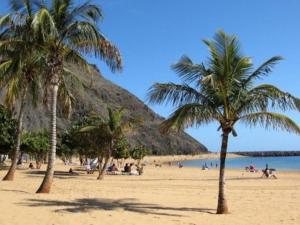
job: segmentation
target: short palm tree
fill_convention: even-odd
[[[24,110],[27,98],[27,97],[31,96],[33,105],[35,106],[37,101],[39,82],[39,75],[41,74],[43,65],[43,57],[37,50],[36,40],[34,39],[33,30],[31,24],[33,20],[34,11],[38,5],[38,1],[32,1],[10,0],[12,12],[0,18],[1,35],[0,40],[0,49],[2,61],[0,65],[0,86],[6,88],[5,102],[10,108],[15,105],[17,99],[19,100],[20,106],[17,118],[17,123],[16,142],[13,154],[12,161],[10,168],[3,180],[13,180],[19,156],[21,139]]]
[[[46,56],[47,68],[46,86],[50,89],[51,101],[51,125],[50,127],[51,145],[49,153],[47,170],[43,181],[36,193],[49,193],[53,179],[55,158],[56,156],[56,119],[57,97],[58,89],[62,86],[64,81],[63,74],[64,69],[68,63],[80,65],[85,68],[89,67],[86,61],[82,56],[90,54],[105,61],[113,72],[122,68],[120,54],[117,48],[107,40],[99,30],[98,23],[102,18],[102,13],[99,7],[93,4],[88,1],[79,5],[75,4],[75,0],[52,0],[50,4],[45,3],[36,14],[32,24],[38,36],[42,39],[44,52]]]
[[[149,102],[161,104],[165,102],[170,103],[177,108],[171,116],[161,124],[161,132],[168,132],[173,129],[178,131],[191,126],[200,126],[215,121],[219,124],[219,128],[222,132],[222,139],[220,155],[219,190],[217,213],[222,214],[228,212],[227,202],[225,196],[225,163],[229,133],[236,137],[235,125],[239,122],[251,126],[260,125],[266,128],[280,128],[287,131],[300,134],[300,128],[291,119],[284,115],[269,110],[292,110],[299,109],[299,100],[288,93],[282,91],[273,85],[267,84],[261,84],[254,87],[254,81],[270,74],[274,65],[283,58],[277,56],[273,57],[265,62],[255,70],[250,57],[245,57],[241,54],[238,39],[234,36],[228,35],[222,31],[216,33],[214,40],[205,40],[204,42],[208,47],[210,52],[210,56],[207,63],[198,64],[194,64],[190,58],[183,56],[179,62],[172,66],[174,70],[183,81],[183,84],[165,83],[157,83],[152,86],[149,91]]]
[[[114,142],[123,136],[123,132],[127,130],[130,125],[129,123],[122,123],[123,108],[117,110],[113,110],[110,108],[108,108],[108,120],[103,120],[99,117],[92,116],[90,121],[94,121],[93,123],[80,129],[80,132],[84,134],[85,133],[87,134],[86,138],[88,139],[91,146],[94,150],[97,157],[98,157],[99,167],[99,174],[97,178],[98,180],[102,180],[104,177],[104,173],[110,158],[112,154]],[[103,159],[104,159],[104,163],[102,164]]]

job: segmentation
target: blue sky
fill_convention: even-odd
[[[229,0],[225,1],[217,0],[187,0],[183,1],[175,0],[97,0],[103,9],[105,18],[100,27],[104,34],[121,49],[124,61],[124,69],[122,74],[112,74],[104,64],[92,59],[91,62],[96,63],[106,78],[125,88],[143,100],[146,100],[147,89],[155,82],[178,82],[176,74],[170,69],[170,65],[176,62],[184,53],[197,62],[206,61],[208,54],[207,47],[202,43],[203,39],[212,38],[217,29],[223,29],[226,33],[237,34],[241,42],[244,54],[255,58],[254,62],[257,66],[265,60],[275,55],[282,55],[286,59],[276,66],[273,74],[264,81],[278,86],[282,89],[300,97],[300,72],[299,68],[300,62],[300,45],[298,40],[300,35],[299,23],[300,19],[300,1],[296,0],[283,1],[265,0]],[[300,150],[300,137],[280,131],[267,131],[261,128],[249,128],[237,125],[238,137],[229,139],[229,151],[248,150]],[[220,134],[217,130],[217,124],[187,130],[188,133],[207,146],[211,151],[218,151],[220,147]],[[172,111],[172,107],[149,105],[154,111],[164,116],[168,116]],[[300,113],[286,113],[300,124]],[[2,14],[7,8],[1,0],[0,10]]]

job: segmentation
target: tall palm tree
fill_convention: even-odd
[[[16,142],[13,154],[12,161],[10,168],[3,180],[9,181],[13,180],[19,156],[23,123],[24,107],[25,109],[26,99],[30,93],[33,105],[35,106],[38,94],[39,79],[38,78],[41,72],[43,62],[42,57],[37,50],[36,40],[34,39],[33,30],[31,24],[33,20],[34,10],[37,9],[39,1],[35,0],[35,1],[10,0],[12,12],[0,18],[0,24],[1,33],[0,38],[0,49],[2,61],[0,65],[0,83],[1,87],[6,87],[5,103],[11,108],[15,103],[18,98],[20,105],[17,120],[18,125],[16,135]]]
[[[280,128],[287,131],[300,134],[300,128],[291,119],[284,115],[269,110],[292,110],[299,109],[300,104],[300,100],[270,84],[261,84],[254,87],[254,81],[270,74],[274,65],[283,58],[277,56],[273,57],[265,62],[255,70],[251,58],[242,55],[237,37],[228,35],[222,31],[216,33],[214,40],[206,40],[203,42],[207,45],[210,52],[210,57],[206,63],[194,64],[190,58],[183,56],[179,62],[172,66],[174,70],[183,81],[183,84],[165,83],[157,83],[152,86],[149,91],[149,102],[161,104],[165,102],[170,103],[177,108],[169,118],[162,123],[161,132],[168,132],[173,129],[178,131],[194,125],[199,126],[213,122],[217,122],[222,133],[222,138],[220,156],[219,189],[217,213],[222,214],[229,212],[225,195],[225,163],[229,133],[236,137],[235,125],[239,122],[251,126],[261,125],[266,128]]]
[[[83,56],[89,54],[105,61],[112,71],[121,70],[122,66],[120,53],[116,47],[107,40],[99,30],[98,23],[102,18],[102,13],[100,8],[89,1],[79,5],[76,5],[74,0],[52,0],[50,4],[45,4],[36,14],[32,24],[37,34],[44,42],[43,46],[47,61],[48,71],[46,86],[50,88],[51,102],[51,122],[50,126],[51,146],[49,153],[47,170],[43,181],[36,193],[49,193],[53,179],[55,158],[56,156],[56,119],[57,97],[58,90],[64,82],[63,77],[63,73],[64,69],[68,63],[80,65],[84,67],[88,67],[87,63]]]

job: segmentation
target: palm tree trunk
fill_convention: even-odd
[[[137,166],[141,166],[140,165],[142,159],[138,159],[137,162]]]
[[[36,193],[49,193],[51,188],[52,182],[53,182],[54,168],[56,157],[56,147],[57,139],[56,141],[57,136],[56,131],[56,116],[57,100],[58,86],[58,82],[53,82],[52,86],[51,107],[51,118],[50,123],[51,133],[50,140],[51,144],[51,148],[48,155],[48,161],[46,174],[40,187],[39,188]]]
[[[101,168],[101,172],[99,169],[99,176],[97,178],[98,180],[102,180],[104,177],[106,168],[110,158],[111,158],[112,152],[111,148],[112,148],[113,143],[110,143],[108,151],[106,155],[105,154],[105,159],[103,167]],[[99,168],[100,170],[100,166],[99,164]]]
[[[106,168],[109,161],[110,157],[108,154],[105,158],[105,160],[103,166],[100,166],[100,163],[99,166],[99,174],[97,178],[97,180],[102,180],[104,177]]]
[[[16,141],[17,139],[16,146],[13,153],[11,165],[8,172],[4,178],[3,177],[3,181],[13,181],[15,173],[17,166],[17,161],[19,160],[20,152],[21,140],[23,125],[23,118],[25,105],[26,99],[26,89],[24,89],[21,100],[21,102],[18,119],[17,123],[18,123],[16,135]]]
[[[222,138],[222,142],[220,156],[220,162],[219,181],[219,188],[218,201],[217,214],[225,214],[229,212],[228,209],[227,201],[225,195],[225,163],[227,150],[228,142],[229,131],[225,130],[223,132]]]

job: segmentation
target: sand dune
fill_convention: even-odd
[[[42,172],[25,170],[17,172],[17,176],[15,182],[0,182],[0,225],[7,225],[84,225],[108,224],[115,225],[154,224],[158,225],[162,224],[167,225],[185,224],[189,225],[198,224],[212,225],[216,224],[255,225],[296,225],[300,224],[300,172],[279,172],[277,180],[260,179],[260,173],[248,173],[238,170],[227,170],[227,194],[231,215],[215,215],[217,196],[217,186],[218,170],[203,171],[195,168],[181,168],[164,166],[160,169],[149,166],[145,167],[145,174],[141,176],[106,176],[103,181],[96,181],[96,174],[88,175],[81,171],[79,176],[71,176],[66,173],[70,167],[59,164],[57,168],[57,173],[52,193],[48,195],[38,195],[34,193],[42,179]],[[4,175],[5,171],[0,171],[0,178]]]

